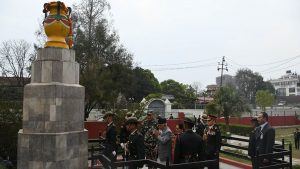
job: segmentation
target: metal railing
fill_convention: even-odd
[[[260,154],[257,151],[256,154],[259,154],[253,158],[253,169],[266,169],[283,168],[287,167],[291,169],[292,169],[292,149],[291,144],[289,144],[289,148],[287,151],[285,148],[285,142],[283,138],[281,144],[275,144],[273,148],[274,153],[266,154]],[[251,160],[246,154],[238,153],[227,150],[222,150],[219,152],[226,154],[236,157],[248,160],[250,161]],[[224,146],[234,148],[237,150],[248,150],[248,147],[237,145],[230,144],[227,142],[222,142],[221,145]],[[232,140],[249,143],[249,139],[238,138],[234,137],[222,136],[222,139],[228,140]],[[271,159],[271,161],[268,165],[264,165],[260,162],[264,159]],[[288,158],[288,161],[285,161],[285,158]]]
[[[91,160],[91,169],[98,169],[102,166],[95,166],[97,160],[99,160],[103,166],[108,166],[112,168],[133,166],[137,167],[137,166],[141,167],[145,165],[150,165],[154,167],[154,168],[169,169],[195,168],[204,167],[211,165],[219,165],[219,159],[202,161],[193,162],[176,164],[171,164],[168,159],[165,164],[159,163],[155,161],[147,159],[137,160],[123,161],[119,161],[111,162],[111,160],[103,154],[104,147],[103,144],[105,139],[101,138],[99,139],[89,140],[89,143],[94,144],[97,143],[98,145],[96,148],[93,144],[89,149],[89,155],[88,160]],[[292,148],[290,143],[289,146],[289,150],[284,150],[284,139],[282,139],[282,144],[275,144],[273,148],[274,152],[270,154],[261,154],[254,157],[253,169],[265,169],[284,168],[286,167],[292,169]],[[231,151],[225,150],[220,150],[220,152],[226,154],[243,159],[251,160],[246,154],[238,153]],[[220,144],[224,147],[230,147],[239,150],[247,151],[249,147],[240,145],[230,144],[228,142],[223,142]],[[248,139],[232,137],[222,136],[222,139],[229,140],[233,140],[243,142],[249,142]],[[261,162],[264,159],[272,159],[268,165],[262,165]],[[284,160],[288,157],[288,161]]]

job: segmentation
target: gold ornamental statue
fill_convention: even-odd
[[[43,13],[45,13],[45,18],[43,22],[44,29],[48,39],[44,46],[46,48],[51,47],[64,48],[68,48],[66,49],[72,48],[72,21],[70,15],[71,11],[71,7],[66,7],[64,3],[59,1],[55,2],[45,3]],[[68,43],[67,45],[66,40],[67,38]],[[48,14],[49,11],[49,16]]]

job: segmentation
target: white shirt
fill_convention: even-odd
[[[260,125],[261,129],[259,130],[262,131],[266,124],[267,126],[268,122],[264,122],[266,123]]]

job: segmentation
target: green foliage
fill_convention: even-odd
[[[273,94],[268,91],[264,90],[260,90],[256,92],[256,104],[264,111],[265,111],[267,106],[272,106],[273,102],[274,102],[274,98]]]
[[[161,98],[162,96],[162,94],[160,93],[152,93],[145,97],[145,98],[147,101],[153,98]]]
[[[130,88],[129,86],[130,92],[130,96],[134,98],[137,102],[139,102],[146,96],[147,96],[152,93],[159,93],[161,90],[160,85],[158,81],[150,70],[141,68],[142,67],[137,67],[133,69],[133,78]]]
[[[249,136],[249,134],[253,129],[252,127],[245,125],[232,125],[232,124],[228,126],[230,131],[230,133],[244,136]],[[226,131],[226,124],[222,123],[217,124],[219,125],[222,135],[225,135]]]
[[[130,112],[134,114],[134,116],[138,119],[140,119],[144,116],[145,106],[147,106],[143,103],[131,103],[131,106],[130,104],[129,109],[115,109],[114,113],[117,115],[114,118],[114,123],[116,126],[118,130],[119,130],[124,123],[127,112]]]
[[[7,156],[8,156],[12,159],[17,159],[17,134],[19,130],[22,126],[22,102],[18,101],[0,101],[0,146],[0,155]]]
[[[161,82],[160,86],[161,84],[162,93],[170,95],[173,95],[175,99],[174,100],[172,106],[174,108],[179,108],[177,109],[184,108],[193,108],[195,101],[196,97],[196,93],[194,89],[189,85],[187,85],[183,84],[171,79],[170,79],[162,82]]]
[[[208,104],[206,108],[206,112],[210,114],[218,114],[218,116],[223,115],[225,119],[226,124],[229,125],[229,116],[234,116],[238,117],[244,112],[249,112],[250,110],[249,106],[248,106],[244,100],[244,98],[240,96],[235,88],[231,86],[225,86],[221,88],[215,93],[215,94],[213,102]]]
[[[85,95],[85,117],[88,117],[90,111],[96,107],[108,109],[114,109],[119,95],[124,95],[126,99],[129,97],[130,89],[132,82],[133,73],[132,72],[132,56],[124,47],[120,42],[116,31],[111,28],[109,21],[105,18],[104,13],[109,12],[110,7],[108,2],[105,0],[83,0],[76,6],[74,15],[73,13],[74,31],[74,49],[76,52],[76,59],[80,66],[80,84],[86,87]]]
[[[0,165],[0,169],[6,169],[6,167],[1,164]]]
[[[255,96],[257,91],[260,90],[268,90],[272,93],[274,93],[275,89],[274,88],[270,82],[265,82],[263,81],[263,77],[258,73],[246,68],[247,69],[242,69],[238,70],[235,77],[236,77],[236,83],[238,87],[238,91],[246,100],[246,102],[252,104],[255,108]]]
[[[300,169],[300,165],[293,165],[292,168],[295,169]]]

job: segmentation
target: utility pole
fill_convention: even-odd
[[[223,75],[223,70],[226,70],[228,73],[228,69],[227,66],[228,66],[226,62],[225,64],[225,56],[223,56],[221,64],[220,63],[219,61],[218,64],[218,68],[217,69],[218,71],[221,70],[221,76],[220,89],[222,87]],[[220,66],[222,67],[219,67]]]

